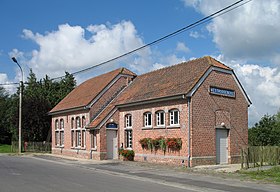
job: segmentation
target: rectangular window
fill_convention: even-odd
[[[125,147],[128,148],[132,148],[132,130],[125,130],[125,145],[126,143]]]
[[[76,147],[81,147],[81,133],[79,129],[77,132],[76,130]]]
[[[59,146],[59,132],[57,130],[55,133],[55,145],[58,146]]]
[[[96,131],[93,131],[92,135],[91,133],[91,147],[92,149],[96,149],[97,147],[96,133]]]
[[[71,130],[71,146],[74,147],[75,145],[75,134],[74,130]]]
[[[81,147],[85,147],[85,145],[86,139],[85,141],[86,135],[86,131],[84,130],[82,130],[81,139]]]
[[[179,115],[179,111],[177,110],[174,110],[170,111],[170,125],[179,125],[180,118]]]
[[[164,111],[159,111],[161,112],[157,112],[156,115],[157,120],[156,121],[156,125],[159,126],[164,126],[165,124],[165,115]]]
[[[60,131],[60,146],[64,146],[64,131]]]
[[[125,125],[126,128],[131,128],[132,126],[132,116],[130,115],[126,115],[125,118],[126,127]]]
[[[150,113],[145,113],[144,116],[144,126],[147,127],[152,127],[152,114]]]

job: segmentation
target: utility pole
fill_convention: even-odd
[[[22,94],[23,78],[23,72],[22,68],[19,64],[15,57],[12,57],[13,62],[15,62],[18,66],[20,68],[21,74],[21,81],[19,83],[20,88],[19,97],[19,123],[18,132],[19,130],[18,139],[18,152],[20,155],[21,151],[21,134],[22,130],[21,132],[22,126]]]

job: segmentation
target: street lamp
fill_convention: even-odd
[[[20,155],[21,151],[21,130],[22,126],[21,128],[22,124],[22,92],[23,76],[23,72],[22,68],[19,64],[15,57],[12,57],[13,62],[15,62],[18,66],[20,68],[21,74],[21,80],[19,84],[20,88],[19,99],[19,126],[18,130],[19,128],[18,143],[19,141],[18,146],[18,152]]]

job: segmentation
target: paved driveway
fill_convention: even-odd
[[[165,169],[155,166],[145,166],[144,164],[132,163],[131,162],[125,163],[117,161],[95,161],[68,159],[46,155],[32,156],[2,156],[0,158],[0,191],[5,192],[24,191],[22,192],[53,191],[86,191],[123,191],[121,192],[130,191],[176,191],[210,191],[220,192],[218,191],[249,192],[280,191],[279,186],[273,185],[263,185],[250,182],[243,182],[233,179],[225,179],[218,177],[207,176],[199,174],[181,172],[171,169]]]

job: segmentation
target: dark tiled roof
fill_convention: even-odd
[[[89,104],[110,82],[119,74],[130,75],[135,76],[137,75],[125,68],[120,68],[115,70],[90,79],[84,82],[78,86],[71,92],[61,101],[50,111],[50,113],[54,112],[61,111],[68,109],[72,109],[76,108],[83,107]]]
[[[97,127],[102,121],[105,117],[109,115],[116,105],[119,105],[132,103],[165,97],[188,93],[195,85],[208,69],[212,66],[220,68],[227,70],[233,70],[216,60],[211,57],[207,56],[202,58],[201,58],[182,63],[157,70],[141,75],[136,77],[134,81],[115,99],[113,101],[95,120],[90,123],[89,127]]]
[[[214,59],[211,57],[207,56],[202,58],[201,58],[182,63],[157,70],[138,76],[132,83],[121,95],[118,99],[117,105],[149,100],[163,97],[176,96],[174,95],[184,94],[188,93],[203,75],[211,66],[213,66],[228,70],[233,70],[228,67]]]

